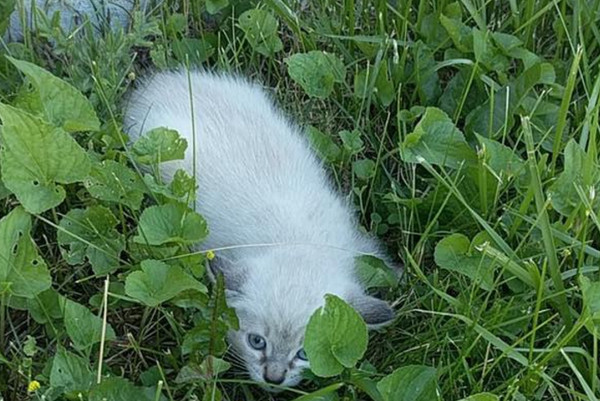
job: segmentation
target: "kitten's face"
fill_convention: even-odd
[[[350,303],[363,317],[366,323],[372,325],[384,324],[393,318],[393,312],[387,303],[365,295],[354,277],[352,261],[345,261],[345,265],[335,266],[336,258],[312,257],[301,252],[294,255],[276,253],[256,259],[235,263],[221,263],[210,267],[225,275],[228,305],[235,309],[240,323],[240,330],[228,333],[228,340],[237,358],[242,359],[251,378],[260,383],[289,387],[297,385],[301,380],[303,371],[310,366],[303,348],[304,335],[307,323],[316,309],[323,305],[325,294],[335,294]]]
[[[257,382],[289,387],[297,385],[302,380],[302,371],[310,366],[303,348],[305,325],[301,324],[292,325],[290,324],[282,326],[271,321],[264,321],[260,315],[252,313],[247,314],[240,310],[238,314],[240,319],[240,330],[229,333],[228,339],[236,354],[242,359],[251,378]]]

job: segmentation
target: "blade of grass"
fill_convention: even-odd
[[[531,177],[531,185],[533,189],[537,211],[540,216],[540,228],[542,232],[543,242],[550,272],[556,291],[560,294],[555,302],[559,312],[566,326],[569,331],[573,326],[573,322],[564,290],[564,285],[561,277],[554,239],[550,226],[547,210],[544,206],[545,202],[540,175],[537,164],[533,139],[529,118],[523,116],[521,119],[527,151],[527,160]]]

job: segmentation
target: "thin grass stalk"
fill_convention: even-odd
[[[577,50],[570,69],[564,94],[561,103],[558,116],[556,128],[553,145],[551,169],[553,177],[555,174],[556,162],[559,154],[563,137],[563,133],[566,126],[568,111],[576,81],[583,50],[580,45]]]
[[[549,219],[547,211],[544,206],[545,202],[540,175],[537,164],[533,139],[530,123],[528,117],[521,117],[527,151],[527,160],[531,177],[531,185],[533,189],[537,210],[540,215],[540,221],[539,225],[542,232],[543,242],[548,262],[551,277],[557,293],[557,299],[555,305],[569,331],[573,326],[573,320],[569,309],[564,286],[560,273],[560,269],[557,256],[557,252],[552,233]]]

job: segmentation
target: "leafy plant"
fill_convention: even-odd
[[[38,13],[23,43],[2,43],[0,56],[0,392],[5,399],[264,400],[267,395],[246,380],[243,364],[227,350],[226,333],[239,327],[234,310],[226,305],[224,280],[207,281],[206,265],[214,253],[191,252],[208,236],[208,226],[192,205],[203,196],[194,178],[180,169],[169,182],[161,176],[162,163],[184,158],[187,145],[178,133],[165,126],[130,144],[120,118],[126,91],[148,70],[188,66],[243,73],[265,84],[289,115],[306,124],[305,135],[347,202],[357,208],[359,230],[382,237],[394,262],[403,261],[403,281],[375,256],[363,255],[356,260],[356,274],[366,287],[393,303],[397,317],[391,325],[369,335],[359,315],[342,298],[328,296],[309,321],[304,344],[311,366],[301,387],[275,395],[278,400],[503,400],[592,400],[600,398],[598,365],[598,230],[598,112],[600,107],[599,4],[593,1],[372,1],[308,2],[213,0],[190,2],[170,0],[157,7],[134,7],[128,29],[104,31],[85,23],[74,33],[61,29],[60,16]],[[15,1],[0,4],[0,33],[5,29]]]

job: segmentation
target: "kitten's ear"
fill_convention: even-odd
[[[380,328],[390,323],[395,317],[393,310],[387,302],[378,299],[374,297],[362,294],[350,298],[348,302],[362,317],[366,324],[372,329]]]
[[[218,256],[209,262],[210,278],[214,281],[220,273],[224,276],[226,290],[234,292],[240,292],[243,284],[246,278],[244,269],[232,260],[224,256]]]

